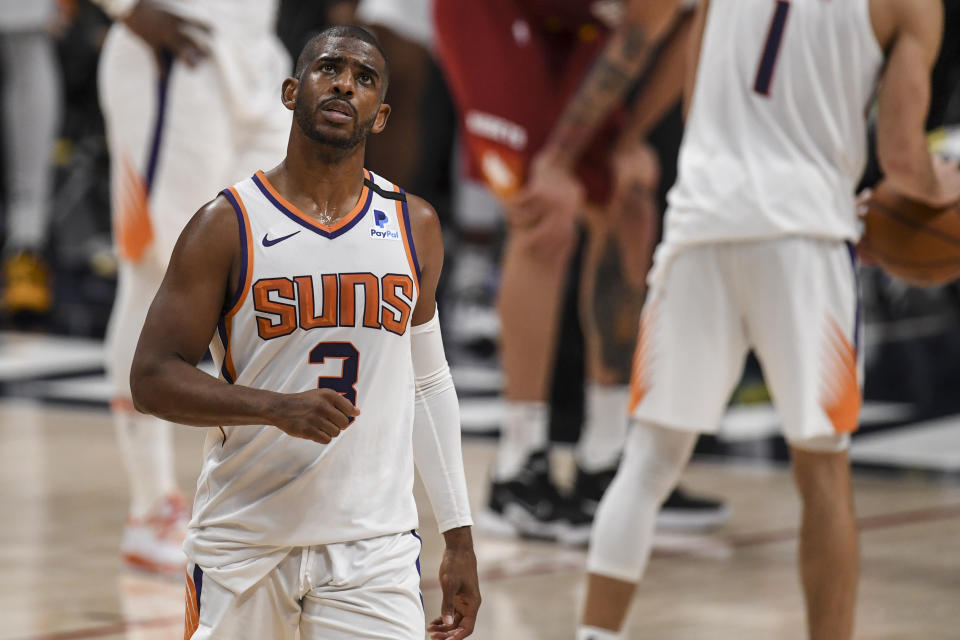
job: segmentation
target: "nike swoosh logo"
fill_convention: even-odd
[[[266,236],[269,234],[265,234],[262,240],[262,244],[264,247],[268,247],[272,246],[297,234],[300,233],[300,229],[290,234],[275,239],[271,239]]]

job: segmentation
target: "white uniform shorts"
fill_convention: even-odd
[[[192,563],[187,566],[185,637],[194,640],[294,640],[299,630],[299,640],[424,640],[425,621],[420,586],[420,539],[413,531],[359,541],[293,549],[270,573],[248,590],[238,595],[206,577],[200,567]]]
[[[631,382],[630,412],[635,419],[665,427],[698,432],[715,432],[732,392],[740,378],[747,353],[752,348],[760,362],[787,439],[792,442],[812,441],[852,433],[857,427],[861,396],[862,367],[860,357],[861,316],[855,260],[851,245],[840,241],[790,237],[778,239],[674,247],[659,253],[642,317]]]

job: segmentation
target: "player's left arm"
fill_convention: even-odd
[[[411,342],[416,388],[416,398],[413,440],[415,462],[429,497],[446,545],[438,576],[442,590],[441,615],[430,623],[428,630],[435,640],[459,640],[472,634],[481,599],[471,532],[472,524],[461,449],[459,405],[450,371],[444,353],[436,307],[436,291],[442,267],[444,252],[442,232],[437,214],[429,203],[415,196],[408,196],[409,216],[421,269],[419,296],[412,318]]]

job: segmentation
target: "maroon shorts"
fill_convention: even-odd
[[[558,118],[604,46],[610,30],[590,15],[551,14],[528,0],[435,0],[434,9],[437,53],[458,110],[461,130],[467,151],[466,167],[469,177],[484,181],[499,197],[510,197],[524,184],[531,158],[544,144]],[[611,181],[609,155],[624,115],[619,109],[594,137],[577,164],[577,176],[583,181],[590,202],[603,203],[608,199]]]

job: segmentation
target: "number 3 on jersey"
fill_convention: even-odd
[[[356,386],[359,368],[359,353],[351,342],[319,342],[311,351],[309,355],[309,363],[319,365],[325,364],[328,358],[338,359],[342,361],[341,376],[318,376],[318,387],[331,389],[342,395],[356,407],[357,401],[357,395]]]
[[[771,22],[754,84],[754,91],[769,98],[772,80],[777,58],[779,54],[783,39],[785,27],[790,8],[790,0],[776,0],[776,7]]]

